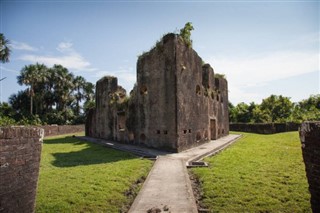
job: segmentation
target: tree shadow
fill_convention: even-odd
[[[136,159],[139,158],[129,153],[112,149],[103,146],[98,144],[94,144],[89,142],[83,141],[77,138],[69,137],[64,137],[66,138],[48,139],[43,142],[46,144],[60,144],[83,145],[86,147],[78,151],[55,153],[52,154],[55,159],[52,163],[53,166],[60,167],[72,167],[79,166],[100,164],[111,163],[120,161]]]

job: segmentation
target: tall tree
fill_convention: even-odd
[[[73,81],[75,76],[71,73],[69,73],[68,69],[64,67],[61,65],[54,65],[52,69],[54,73],[54,75],[53,79],[55,83],[54,86],[54,94],[56,101],[56,108],[58,111],[62,111],[65,116],[65,121],[68,118],[67,111],[68,104],[72,104],[73,98],[71,95],[73,91],[74,87]]]
[[[275,95],[271,95],[271,96],[263,100],[260,106],[261,110],[266,112],[271,118],[271,122],[284,122],[288,120],[288,119],[291,115],[293,107],[293,103],[291,102],[289,97],[285,97],[281,95],[279,96]]]
[[[21,70],[20,74],[17,78],[19,86],[20,85],[25,85],[29,86],[30,106],[30,113],[32,116],[33,112],[33,101],[35,94],[35,88],[39,88],[41,83],[42,84],[46,81],[47,77],[47,68],[44,64],[40,64],[36,63],[35,65],[30,65],[26,66]]]
[[[75,92],[76,108],[76,115],[79,116],[80,112],[80,103],[81,101],[84,97],[84,88],[86,83],[85,79],[81,76],[76,76],[73,80],[74,89],[76,93]]]
[[[10,41],[7,39],[5,37],[1,32],[0,34],[0,61],[3,63],[9,62],[9,60],[11,49],[10,50],[9,45]]]

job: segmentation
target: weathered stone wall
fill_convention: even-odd
[[[175,42],[176,61],[177,67],[176,71],[177,85],[177,91],[176,95],[177,103],[177,130],[179,151],[180,151],[199,145],[209,140],[209,109],[208,97],[206,94],[206,90],[210,83],[209,67],[207,73],[203,73],[202,60],[194,50],[185,45],[185,44],[180,37],[176,37]]]
[[[137,120],[135,129],[135,140],[141,144],[145,144],[157,148],[175,150],[177,146],[176,142],[176,81],[175,72],[176,68],[175,57],[175,45],[174,34],[166,37],[153,49],[139,58],[137,64]]]
[[[215,78],[216,96],[215,104],[217,105],[217,132],[217,137],[219,138],[225,136],[229,134],[229,121],[228,102],[228,87],[226,79],[219,77],[221,78]]]
[[[75,133],[85,131],[85,125],[46,125],[44,126],[39,127],[43,129],[44,129],[44,133],[45,137],[49,136],[60,135],[64,134]]]
[[[300,124],[296,123],[259,123],[255,124],[239,123],[230,123],[230,130],[233,131],[249,132],[253,133],[264,134],[273,134],[283,132],[294,131],[298,131]]]
[[[114,121],[115,113],[110,104],[111,104],[113,96],[112,95],[117,91],[118,87],[117,78],[108,76],[107,76],[100,79],[96,84],[96,108],[90,111],[87,118],[86,125],[86,135],[89,136],[99,138],[110,139],[114,139]]]
[[[39,170],[39,166],[41,154],[41,149],[44,133],[43,129],[34,127],[1,127],[0,130],[0,212],[34,212],[34,208]]]
[[[305,165],[306,173],[309,185],[309,190],[311,194],[311,202],[312,212],[316,213],[320,212],[320,121],[316,122],[306,122],[302,123],[299,132],[302,145],[302,152]]]

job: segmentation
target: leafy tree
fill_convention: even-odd
[[[251,119],[249,107],[250,106],[243,102],[242,102],[238,104],[237,105],[235,108],[235,117],[236,122],[245,123],[249,123]]]
[[[253,108],[251,122],[254,123],[267,123],[271,121],[271,118],[269,114],[265,111],[261,110],[261,108],[258,104],[254,109]]]
[[[29,112],[30,107],[30,103],[29,92],[26,90],[22,91],[20,91],[16,94],[12,94],[9,98],[9,103],[15,112],[15,114],[13,117],[17,120],[22,119],[23,116],[28,116],[30,111]]]
[[[234,123],[232,122],[237,122],[236,117],[236,110],[234,105],[230,102],[228,103],[229,115],[229,122]]]
[[[307,99],[301,101],[295,104],[294,105],[293,111],[292,114],[292,120],[295,122],[302,122],[307,120],[312,121],[320,120],[320,96],[319,94],[317,95],[312,95]]]
[[[53,123],[62,124],[78,122],[84,122],[85,118],[84,117],[85,115],[82,111],[81,104],[83,100],[86,106],[90,106],[94,98],[94,86],[92,83],[88,82],[81,76],[75,76],[66,68],[61,65],[55,65],[51,68],[38,64],[26,66],[22,69],[20,74],[17,79],[19,84],[29,86],[28,90],[19,92],[18,94],[15,94],[10,97],[10,103],[19,115],[19,119],[30,119],[33,123],[37,123],[39,118],[46,123]],[[26,107],[29,107],[29,112],[26,111]],[[30,99],[26,102],[26,97]]]
[[[5,102],[1,103],[0,104],[0,117],[8,116],[9,117],[13,117],[13,116],[15,113],[14,109],[7,103]]]
[[[191,22],[187,22],[184,27],[180,31],[180,36],[181,36],[188,47],[192,47],[191,33],[192,29],[193,31],[194,29]]]
[[[9,62],[9,60],[11,49],[10,50],[9,45],[10,41],[7,39],[5,37],[1,32],[0,34],[0,61],[3,63]]]
[[[292,113],[293,103],[291,102],[289,97],[284,97],[281,95],[279,96],[275,95],[271,95],[271,96],[263,100],[260,106],[261,110],[263,111],[271,117],[271,122],[286,122]]]

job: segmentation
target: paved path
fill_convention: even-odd
[[[117,149],[131,152],[134,154],[142,156],[153,157],[158,156],[158,157],[140,191],[130,209],[128,213],[146,213],[151,209],[158,209],[162,212],[181,213],[194,213],[198,212],[186,166],[190,162],[202,160],[204,157],[212,155],[220,151],[238,139],[241,135],[228,135],[228,136],[221,138],[191,149],[178,153],[169,153],[143,147],[122,144],[116,142],[112,142],[100,139],[95,139],[87,137],[83,137],[83,139],[106,146]]]
[[[195,148],[179,153],[160,156],[155,163],[146,180],[143,186],[131,207],[128,213],[146,213],[149,209],[156,208],[160,209],[161,212],[182,213],[196,213],[198,212],[186,166],[187,161],[196,161],[200,160],[204,157],[213,154],[229,145],[241,136],[237,135],[230,135],[223,138],[207,143]]]

